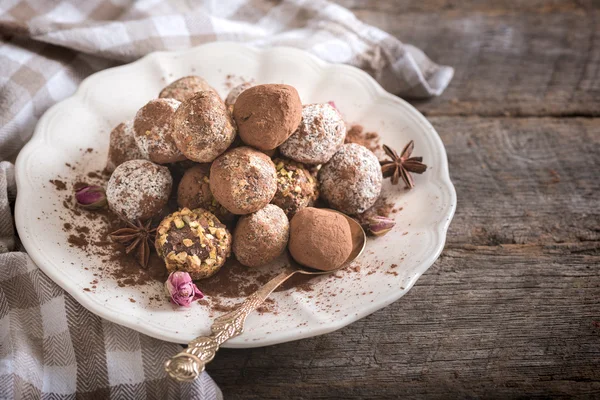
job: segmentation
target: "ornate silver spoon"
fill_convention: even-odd
[[[189,342],[188,347],[173,357],[165,363],[165,368],[168,374],[176,380],[184,382],[196,379],[205,370],[205,365],[213,359],[221,344],[230,339],[243,333],[245,321],[249,314],[261,305],[275,289],[295,274],[316,275],[330,274],[349,265],[353,261],[360,256],[366,246],[366,235],[359,222],[343,214],[346,217],[351,227],[353,246],[353,250],[344,264],[337,269],[325,271],[310,269],[300,266],[286,266],[283,271],[250,296],[235,310],[216,318],[211,328],[212,333],[208,336],[201,336]]]

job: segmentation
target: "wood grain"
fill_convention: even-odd
[[[600,158],[600,124],[594,119],[437,117],[430,119],[445,142],[459,201],[444,254],[404,298],[384,309],[337,332],[320,337],[265,348],[242,350],[223,350],[207,369],[229,398],[270,399],[386,398],[411,397],[490,397],[600,395],[600,211],[598,205]]]
[[[522,7],[512,7],[495,2],[469,2],[453,4],[447,1],[395,2],[391,1],[369,2],[348,0],[340,3],[347,3],[359,18],[368,23],[381,27],[403,41],[421,47],[433,61],[455,67],[455,77],[443,96],[427,101],[414,101],[414,105],[426,115],[536,116],[600,116],[600,10],[591,7],[600,7],[598,1],[581,4],[567,1],[563,2],[521,1],[516,3]]]
[[[433,60],[456,67],[456,76],[447,91],[437,99],[412,103],[428,116],[446,144],[452,178],[458,193],[458,205],[443,255],[401,300],[335,333],[267,348],[221,351],[207,369],[229,399],[306,399],[501,398],[600,397],[600,118],[600,3],[594,1],[556,0],[501,1],[403,0],[337,0],[362,19],[424,49]]]

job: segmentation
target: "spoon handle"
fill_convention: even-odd
[[[196,379],[204,370],[207,363],[211,361],[222,343],[243,333],[245,321],[249,314],[261,305],[275,289],[297,272],[298,270],[287,266],[283,271],[264,285],[250,296],[236,309],[215,319],[211,328],[211,335],[198,337],[190,342],[187,348],[171,358],[165,364],[166,371],[174,379],[184,382]]]

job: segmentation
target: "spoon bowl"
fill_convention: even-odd
[[[352,237],[352,250],[348,258],[340,267],[329,270],[319,270],[304,266],[294,261],[284,268],[282,272],[265,284],[248,298],[235,310],[216,318],[211,328],[212,333],[208,336],[201,336],[189,342],[188,347],[173,357],[165,363],[165,369],[172,378],[182,382],[194,381],[205,370],[205,365],[213,359],[221,344],[230,339],[243,333],[245,321],[249,314],[261,305],[275,289],[295,274],[312,275],[324,275],[333,273],[348,266],[361,255],[365,248],[367,239],[365,231],[357,221],[350,217],[337,211],[328,209],[344,216],[349,223]]]

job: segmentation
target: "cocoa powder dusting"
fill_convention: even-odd
[[[63,181],[56,179],[48,181],[53,184],[57,190],[62,191],[62,190],[66,190],[67,186],[66,185]]]
[[[346,134],[345,143],[355,143],[361,145],[365,147],[374,153],[382,149],[380,142],[380,137],[378,133],[374,132],[364,132],[364,127],[361,125],[355,124],[348,129]]]
[[[68,238],[68,242],[71,246],[72,247],[77,247],[83,249],[87,248],[87,247],[89,243],[88,242],[83,235],[75,235],[71,234]]]

